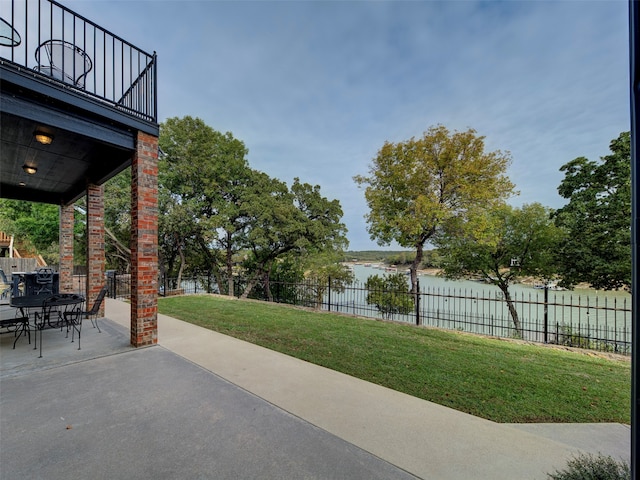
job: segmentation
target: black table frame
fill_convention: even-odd
[[[28,323],[29,313],[29,309],[37,308],[40,309],[40,316],[36,311],[34,317],[34,328],[40,332],[40,353],[39,358],[42,358],[42,331],[47,323],[50,327],[54,327],[51,323],[51,311],[53,308],[74,306],[85,303],[84,296],[76,294],[56,294],[52,295],[36,295],[16,297],[11,298],[9,305],[20,310],[22,317],[26,317]],[[61,325],[64,320],[58,310],[58,323],[56,327]],[[37,349],[37,339],[34,340],[34,349]],[[41,321],[37,320],[39,316],[43,319]]]

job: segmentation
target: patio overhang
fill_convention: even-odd
[[[103,184],[126,168],[132,166],[131,248],[132,288],[131,340],[134,346],[157,343],[157,139],[159,132],[157,117],[156,55],[148,53],[53,0],[13,0],[0,3],[0,198],[60,205],[60,286],[68,285],[73,272],[73,202],[87,195],[87,300],[91,303],[105,282],[104,219]],[[45,135],[38,140],[35,133]]]
[[[0,197],[66,205],[83,196],[89,184],[100,185],[130,165],[139,131],[158,137],[156,86],[156,55],[147,53],[54,1],[46,0],[15,0],[0,4],[0,128],[2,133],[0,144]],[[39,130],[54,136],[49,145],[40,144],[33,135]],[[32,174],[25,172],[25,166],[34,169]]]
[[[2,133],[0,143],[0,195],[5,198],[62,205],[73,203],[86,193],[87,184],[100,185],[130,165],[135,146],[137,130],[122,124],[107,120],[70,107],[68,103],[41,95],[33,95],[31,90],[25,90],[5,80],[5,71],[0,67],[0,129]],[[44,145],[36,140],[34,134],[41,130],[53,136],[52,144]],[[24,166],[34,167],[36,173],[30,174],[25,171]]]

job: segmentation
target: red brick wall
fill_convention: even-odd
[[[60,281],[59,287],[61,293],[73,293],[73,275],[74,253],[74,207],[72,203],[71,205],[61,206],[60,211],[59,244],[60,254],[59,269]]]
[[[104,217],[104,186],[89,185],[87,189],[87,267],[86,304],[87,308],[91,308],[101,289],[105,284],[105,240]],[[104,316],[104,301],[100,310],[99,316]]]
[[[158,138],[138,131],[137,150],[132,163],[132,206],[131,210],[132,222],[131,249],[132,276],[131,315],[131,344],[136,347],[157,344],[157,310],[158,276],[158,188],[157,180],[158,168]]]

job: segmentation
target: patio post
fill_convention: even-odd
[[[59,271],[59,289],[61,293],[73,293],[73,287],[74,248],[74,237],[73,233],[74,221],[74,207],[72,203],[71,205],[61,205],[59,213],[59,248],[60,252]]]
[[[86,290],[86,305],[91,306],[97,297],[101,289],[105,283],[105,239],[104,216],[104,187],[91,184],[87,188],[87,267]],[[99,316],[104,316],[104,301],[100,307]]]
[[[131,344],[136,347],[157,344],[158,260],[158,137],[138,131],[136,150],[132,163],[131,227],[131,262],[132,266],[131,277],[132,281],[131,298]]]

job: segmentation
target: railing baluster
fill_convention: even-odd
[[[55,64],[61,79],[51,73],[51,61],[44,49],[38,52],[39,75],[46,75],[62,82],[67,78],[66,87],[72,86],[136,117],[153,123],[157,122],[157,84],[156,53],[149,54],[53,0],[27,0],[18,3],[13,0],[4,4],[10,11],[6,13],[3,5],[3,14],[20,35],[20,46],[0,51],[0,56],[7,61],[4,65],[12,65],[21,70],[33,68],[34,54],[40,45],[49,40],[60,40],[72,45],[71,49],[62,48],[56,55],[60,65]],[[76,54],[77,49],[84,51],[92,61],[92,69],[86,73],[84,60]],[[72,80],[83,78],[83,85],[74,86]],[[98,45],[102,38],[102,48]],[[32,19],[35,25],[29,25]],[[125,92],[130,93],[124,99]]]

